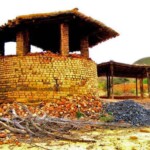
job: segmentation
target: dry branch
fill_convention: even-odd
[[[45,114],[42,117],[37,115],[38,114],[32,114],[29,110],[27,106],[22,104],[17,104],[25,111],[27,115],[24,117],[22,117],[18,115],[15,109],[9,110],[10,116],[9,118],[5,117],[0,117],[0,125],[6,129],[10,130],[11,132],[23,134],[28,134],[32,136],[42,137],[47,136],[49,136],[58,139],[73,141],[80,142],[96,142],[93,140],[89,140],[74,138],[72,134],[70,134],[70,130],[74,129],[78,129],[82,128],[86,125],[90,123],[91,122],[87,122],[75,120],[71,120],[63,118],[54,118],[49,116]]]
[[[0,125],[1,125],[5,128],[15,133],[27,134],[25,133],[28,133],[24,130],[19,129],[11,127],[12,126],[8,125],[5,123],[1,121],[0,120]]]

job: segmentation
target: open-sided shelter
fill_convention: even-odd
[[[133,78],[137,79],[136,80],[136,96],[138,96],[138,82],[137,82],[139,78],[140,82],[140,89],[141,97],[143,97],[143,79],[146,78],[148,79],[148,88],[149,98],[150,96],[150,66],[142,65],[133,65],[127,64],[111,61],[107,62],[105,62],[97,65],[98,74],[99,78],[101,76],[106,76],[107,78],[107,96],[110,97],[114,95],[113,84],[113,77]]]
[[[72,10],[56,12],[52,13],[36,14],[20,16],[13,20],[9,20],[7,24],[0,26],[0,95],[0,99],[8,99],[22,101],[32,101],[47,100],[55,98],[59,98],[65,96],[72,96],[88,94],[88,93],[95,94],[97,90],[97,67],[96,63],[89,59],[89,47],[93,47],[99,43],[114,37],[118,36],[118,33],[112,29],[101,22],[94,19],[79,12],[77,8]],[[5,43],[12,41],[16,42],[16,56],[4,56],[5,52]],[[39,47],[46,51],[45,53],[35,54],[30,54],[30,49],[31,45]],[[69,53],[75,51],[79,51],[82,53],[79,55],[72,55]]]

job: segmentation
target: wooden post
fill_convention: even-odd
[[[89,47],[88,36],[83,37],[80,41],[80,47],[81,55],[86,58],[89,58],[89,48],[88,50]]]
[[[140,88],[141,98],[143,98],[143,93],[144,95],[143,90],[143,78],[140,78]]]
[[[106,75],[106,81],[107,93],[107,99],[109,97],[108,90],[108,75]]]
[[[110,77],[111,76],[107,75],[107,98],[110,98]]]
[[[4,56],[4,52],[5,54],[4,49],[4,42],[2,41],[0,41],[0,56]]]
[[[136,96],[138,99],[138,78],[136,76]]]
[[[17,55],[19,56],[23,56],[27,54],[29,51],[30,53],[30,46],[29,35],[29,31],[26,29],[19,29],[21,30],[17,32],[16,37],[16,42],[17,46],[16,44],[17,48],[16,46],[17,51]]]
[[[69,53],[69,25],[66,23],[62,23],[61,25],[60,23],[61,36],[60,41],[61,39],[60,44],[61,42],[60,47],[60,52],[62,56],[67,56]]]
[[[148,96],[150,99],[150,75],[148,71],[147,72],[147,80],[148,92]]]
[[[114,70],[112,62],[110,67],[111,77],[111,96],[113,100],[114,98],[114,92],[113,85],[114,87],[113,83],[113,80]]]

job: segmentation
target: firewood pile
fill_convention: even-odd
[[[84,128],[90,124],[89,120],[78,120],[76,115],[79,111],[86,119],[86,117],[90,118],[95,117],[99,114],[102,108],[102,104],[101,103],[98,99],[90,97],[79,97],[71,100],[66,98],[59,100],[54,100],[50,103],[41,103],[36,106],[30,106],[23,104],[19,103],[15,103],[9,104],[10,103],[4,104],[4,103],[0,105],[0,126],[1,130],[6,129],[14,133],[24,134],[24,135],[28,134],[33,136],[42,137],[49,136],[60,139],[69,140],[73,140],[78,141],[77,139],[73,139],[65,135],[69,134],[69,130],[73,129],[77,129]]]

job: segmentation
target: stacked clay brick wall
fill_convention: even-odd
[[[66,56],[68,55],[69,51],[69,28],[68,24],[63,23],[60,25],[61,35],[61,55]]]
[[[15,56],[0,56],[0,99],[7,100],[17,101],[22,102],[31,102],[48,101],[54,98],[58,99],[62,97],[73,96],[83,95],[88,94],[96,94],[97,90],[97,73],[96,64],[92,60],[83,58],[63,57],[62,56],[54,57],[47,55],[39,54],[37,55]]]
[[[83,37],[85,38],[82,38],[80,43],[81,55],[87,58],[89,58],[89,51],[88,47],[89,47],[88,37]]]
[[[22,30],[24,31],[20,31],[17,33],[16,40],[17,48],[16,46],[17,50],[17,55],[20,56],[26,55],[29,51],[30,53],[30,49],[29,36],[29,32],[26,30]]]

